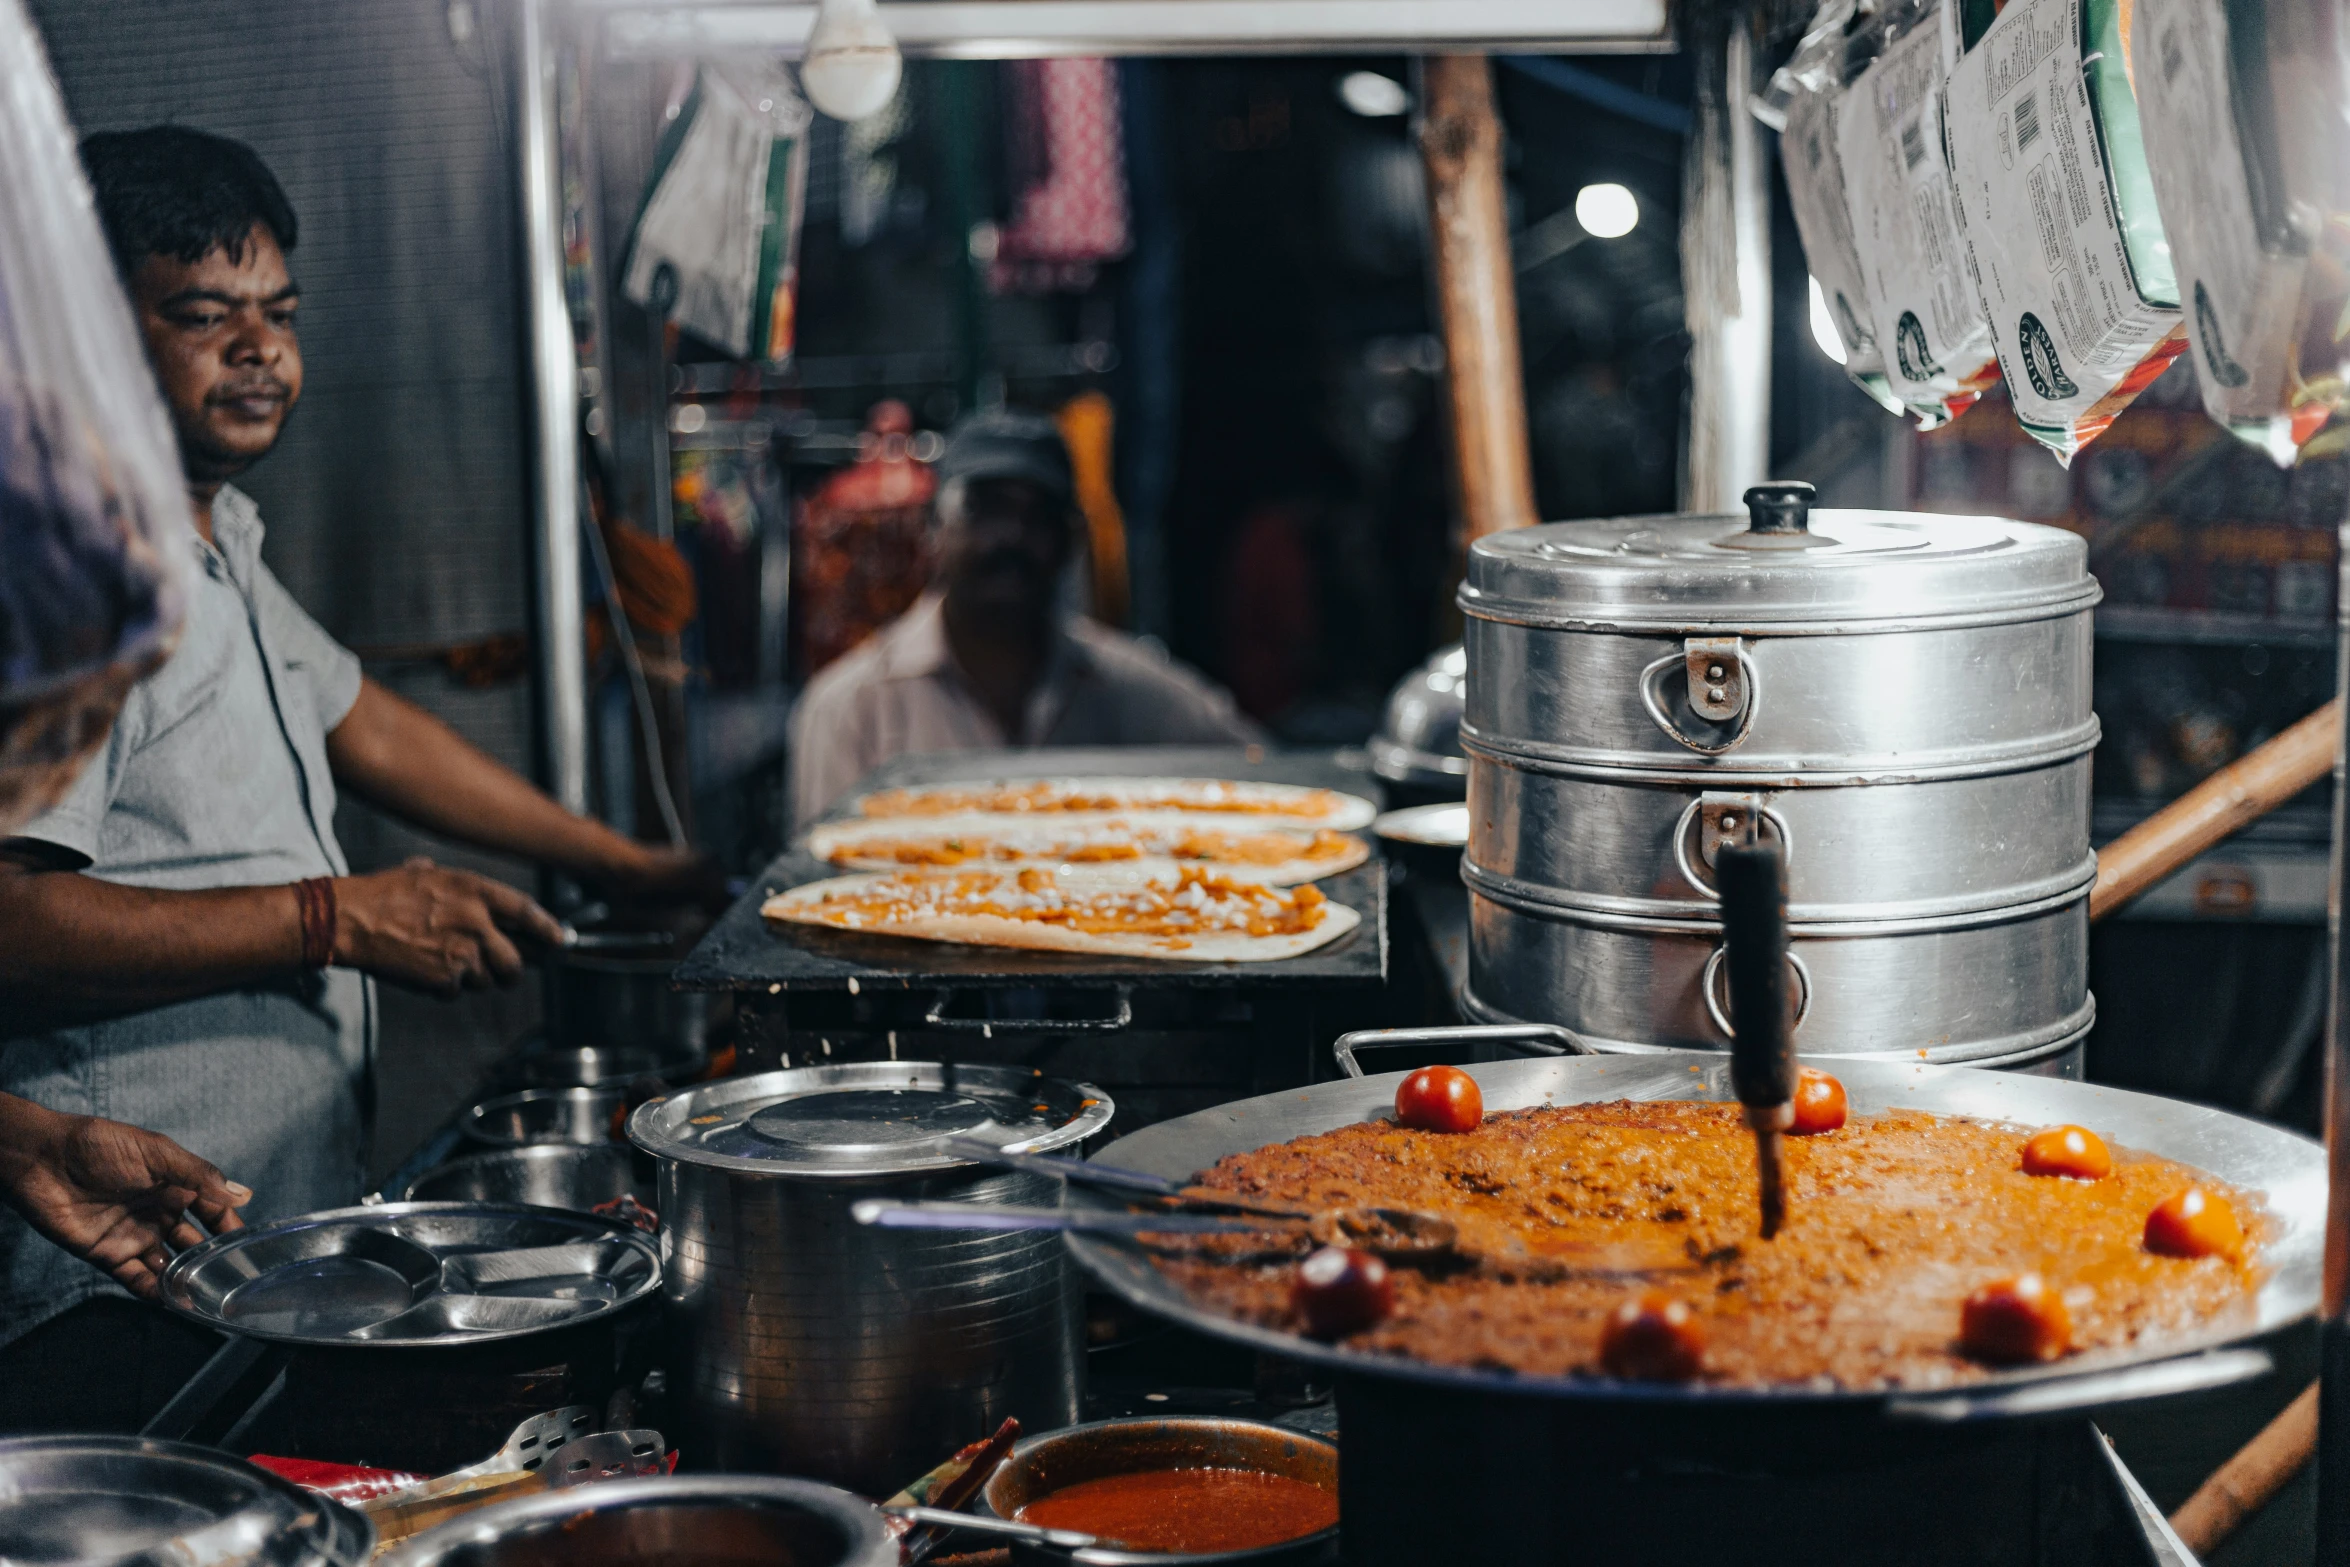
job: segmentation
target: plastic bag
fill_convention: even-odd
[[[1845,78],[1849,31],[1854,15],[1854,0],[1827,0],[1786,65],[1777,72],[1756,112],[1781,132],[1780,159],[1805,257],[1835,320],[1846,373],[1864,392],[1891,412],[1902,412],[1903,404],[1889,389],[1856,241],[1837,129]]]
[[[0,834],[52,805],[103,739],[132,683],[167,656],[181,624],[191,511],[171,430],[103,238],[58,90],[40,42],[18,0],[0,0]]]
[[[2288,0],[2140,0],[2131,61],[2164,229],[2171,240],[2205,409],[2213,419],[2285,466],[2345,402],[2345,284],[2350,277],[2350,190],[2346,190],[2343,75],[2324,66],[2339,56],[2333,8]]]
[[[1838,129],[1855,234],[1889,390],[1930,430],[1961,414],[2001,378],[1988,317],[1967,266],[1950,167],[1943,154],[1943,92],[1958,52],[1954,0],[1908,0],[1887,6],[1854,41],[1871,56],[1849,85]]]
[[[2068,462],[2186,347],[2177,284],[2155,197],[2127,66],[2130,0],[2011,0],[1953,69],[1945,93],[1945,137],[1969,263],[2019,420],[2028,434]]]
[[[624,297],[668,319],[732,357],[777,362],[791,358],[795,325],[798,239],[804,211],[811,111],[779,66],[738,70],[703,67],[678,118],[663,135],[644,203],[636,219],[621,277]]]

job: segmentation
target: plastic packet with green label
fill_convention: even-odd
[[[2169,244],[2161,221],[2127,64],[2132,0],[2011,0],[1953,68],[1945,91],[1944,138],[1968,263],[2019,421],[2028,433],[2067,463],[2182,352],[2186,342]]]
[[[2000,378],[1989,325],[1965,264],[1949,167],[1942,154],[1942,89],[1957,54],[1955,14],[1947,0],[1896,0],[1879,10],[1854,41],[1863,60],[1846,93],[1838,126],[1850,211],[1889,389],[1926,429],[1936,427],[1963,412]]]
[[[2345,283],[2350,280],[2350,151],[2344,136],[2344,80],[2338,62],[2340,20],[2331,8],[2288,0],[2140,0],[2130,48],[2156,194],[2172,247],[2204,406],[2212,418],[2283,465],[2292,463],[2345,400]]]

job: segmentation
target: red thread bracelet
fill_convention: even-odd
[[[338,919],[337,904],[332,879],[321,877],[306,879],[295,884],[300,916],[303,965],[314,969],[327,967],[333,958]]]

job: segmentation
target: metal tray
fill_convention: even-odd
[[[1211,1336],[1346,1373],[1489,1393],[1566,1399],[1711,1405],[1875,1406],[1887,1415],[1940,1421],[2039,1415],[2233,1383],[2270,1369],[2266,1353],[2233,1345],[2311,1314],[2319,1297],[2327,1191],[2324,1148],[2296,1134],[2210,1108],[2090,1084],[1977,1070],[1840,1057],[1821,1061],[1843,1081],[1856,1113],[1899,1107],[2024,1124],[2074,1123],[2094,1127],[2114,1145],[2178,1160],[2262,1196],[2273,1230],[2261,1254],[2271,1274],[2246,1309],[2189,1332],[2122,1350],[2085,1353],[2055,1364],[2001,1373],[1945,1391],[1738,1388],[1623,1383],[1595,1377],[1542,1377],[1434,1364],[1362,1352],[1232,1320],[1195,1303],[1134,1248],[1096,1236],[1067,1237],[1075,1257],[1097,1281],[1137,1308]],[[1100,1151],[1105,1164],[1185,1178],[1226,1156],[1387,1114],[1402,1073],[1388,1073],[1245,1100],[1147,1127]],[[1655,1055],[1518,1060],[1470,1066],[1488,1108],[1501,1110],[1618,1099],[1734,1101],[1727,1056],[1716,1052],[1664,1052]],[[1093,1201],[1072,1189],[1070,1203]]]
[[[587,1215],[515,1205],[417,1202],[365,1206],[317,1213],[223,1234],[177,1256],[165,1271],[160,1293],[164,1305],[217,1331],[299,1345],[413,1347],[479,1344],[567,1326],[627,1307],[658,1290],[661,1266],[653,1242],[624,1224]]]

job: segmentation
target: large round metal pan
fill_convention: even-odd
[[[1822,1391],[1807,1385],[1765,1389],[1621,1383],[1600,1378],[1535,1377],[1370,1354],[1236,1321],[1196,1304],[1134,1248],[1095,1236],[1069,1236],[1074,1255],[1099,1282],[1135,1307],[1209,1335],[1338,1371],[1487,1393],[1583,1400],[1752,1406],[1759,1404],[1880,1406],[1887,1415],[1939,1420],[2037,1415],[2227,1384],[2269,1369],[2265,1353],[2231,1346],[2308,1315],[2318,1302],[2327,1192],[2324,1149],[2299,1135],[2217,1110],[2096,1085],[1978,1070],[1847,1058],[1821,1061],[1841,1078],[1857,1114],[1899,1107],[2029,1125],[2073,1123],[2092,1127],[2115,1146],[2177,1160],[2262,1196],[2271,1226],[2261,1257],[2269,1276],[2249,1306],[2197,1331],[2122,1350],[2086,1353],[2055,1364],[1999,1374],[1946,1391]],[[1224,1157],[1389,1114],[1400,1072],[1259,1096],[1153,1125],[1119,1140],[1098,1154],[1103,1163],[1184,1178]],[[1718,1052],[1665,1052],[1641,1057],[1580,1057],[1508,1061],[1470,1066],[1489,1111],[1622,1099],[1732,1101],[1728,1058]]]

